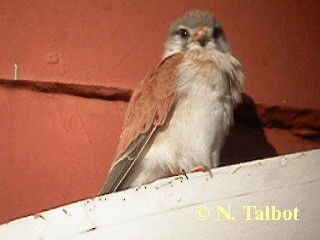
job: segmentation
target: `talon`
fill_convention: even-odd
[[[188,175],[187,177],[186,173],[184,169],[180,168],[178,173],[173,173],[175,172],[171,171],[172,176],[177,176],[177,174],[179,179],[181,177],[178,175],[184,175],[188,181]]]
[[[184,169],[180,169],[180,171],[186,178],[188,181],[188,177]]]

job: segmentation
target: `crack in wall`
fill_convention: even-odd
[[[320,109],[305,109],[283,106],[272,106],[256,103],[247,95],[243,93],[243,103],[240,103],[235,113],[235,117],[237,121],[250,125],[279,128],[289,130],[294,135],[306,139],[320,142]],[[48,93],[64,94],[87,98],[94,98],[109,101],[118,101],[129,102],[132,93],[132,89],[125,89],[117,87],[111,87],[60,82],[39,81],[33,80],[18,80],[0,79],[0,86],[11,89],[25,89],[39,92]]]
[[[128,89],[124,89],[116,87],[111,87],[92,85],[87,85],[71,83],[59,82],[40,81],[26,80],[16,80],[0,79],[0,86],[7,88],[18,89],[26,89],[41,92],[48,93],[52,93],[72,95],[87,98],[95,98],[110,101],[123,101],[128,102],[131,96],[132,90]]]

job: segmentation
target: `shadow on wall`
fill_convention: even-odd
[[[243,93],[243,99],[244,105],[239,105],[235,113],[235,124],[230,130],[229,134],[227,138],[221,154],[221,166],[229,165],[233,164],[276,156],[278,155],[275,149],[268,141],[264,133],[263,127],[258,117],[255,105],[251,97]]]

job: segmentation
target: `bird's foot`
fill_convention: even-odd
[[[208,172],[211,178],[212,177],[214,176],[212,174],[210,168],[207,167],[203,165],[198,165],[200,166],[197,166],[191,169],[191,172],[197,172],[201,171],[204,172]]]
[[[193,168],[192,168],[190,172],[197,172],[201,171],[203,172],[207,172],[211,175],[209,176],[212,177],[212,172],[211,174],[210,168],[207,167],[203,165],[198,165],[200,166],[197,166]],[[184,175],[188,181],[188,179],[189,179],[187,175],[185,170],[181,168],[179,170],[179,174],[177,175]],[[172,174],[175,175],[177,174]]]
[[[183,174],[186,178],[187,180],[188,178],[184,169],[181,168],[177,171],[171,171],[171,176],[176,176],[176,179],[183,179],[183,175],[182,177]]]
[[[203,172],[207,171],[207,167],[203,166],[205,165],[200,165],[198,166],[197,166],[191,169],[191,173],[192,172],[204,171]]]

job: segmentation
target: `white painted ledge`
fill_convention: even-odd
[[[152,239],[278,239],[320,239],[320,150],[311,151],[229,166],[212,170],[213,175],[211,179],[208,173],[200,173],[188,174],[189,179],[176,177],[160,180],[139,189],[132,189],[92,199],[82,201],[43,212],[35,216],[25,217],[0,226],[0,239],[26,239],[30,240],[41,239]],[[280,211],[298,209],[298,220],[293,220],[286,221],[282,219],[278,221],[267,220],[263,221],[245,220],[246,214],[242,206],[252,205],[264,210],[266,206],[276,206]],[[218,215],[216,206],[223,206],[227,210],[229,205],[235,220],[227,220],[221,215],[221,221],[217,220]]]

